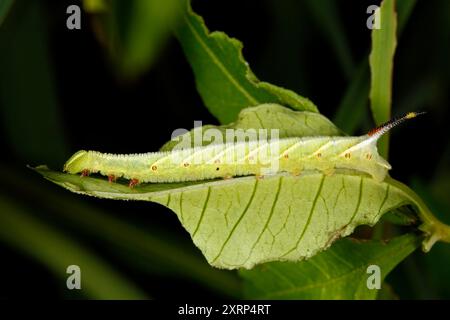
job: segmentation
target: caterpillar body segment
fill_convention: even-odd
[[[368,174],[377,181],[383,181],[391,167],[389,163],[378,154],[376,143],[381,136],[392,128],[405,120],[414,118],[421,113],[410,112],[399,118],[395,118],[372,130],[366,135],[350,137],[333,137],[325,136],[282,138],[284,139],[257,140],[220,144],[211,144],[206,146],[162,152],[153,152],[140,154],[120,155],[81,150],[74,154],[64,165],[64,171],[72,174],[81,173],[98,173],[108,177],[110,182],[118,178],[130,179],[130,188],[141,182],[162,183],[205,180],[209,179],[253,175],[260,177],[268,174],[287,173],[298,175],[305,170],[315,170],[328,174],[333,173],[335,169],[350,169]]]

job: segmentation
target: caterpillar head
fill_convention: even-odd
[[[71,174],[75,174],[87,169],[86,165],[88,158],[88,152],[84,150],[80,150],[70,157],[70,159],[64,164],[63,171]]]

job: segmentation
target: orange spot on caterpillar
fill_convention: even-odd
[[[289,158],[289,155],[288,154],[284,154],[284,158],[287,159]]]
[[[129,183],[129,187],[132,188],[134,188],[139,182],[139,180],[137,179],[131,179]]]
[[[219,158],[218,160],[217,158],[214,162],[215,164],[219,164],[220,162]]]
[[[154,164],[151,168],[151,170],[156,171],[157,170],[157,166],[155,165]]]
[[[249,160],[254,160],[254,157],[253,156],[249,156]]]
[[[90,172],[88,169],[83,169],[81,172],[81,177],[84,177],[89,176]]]
[[[108,175],[108,182],[111,183],[115,182],[116,180],[116,176],[114,175]]]
[[[349,153],[345,153],[345,158],[349,158],[347,159],[351,158],[351,154]]]
[[[368,160],[372,159],[372,154],[368,153],[367,155],[366,153],[366,159]]]
[[[184,167],[188,167],[189,165],[189,163],[184,163],[184,165],[183,163]]]
[[[316,154],[317,158],[321,158],[322,156],[322,154],[320,152]]]

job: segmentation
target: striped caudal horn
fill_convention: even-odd
[[[367,135],[371,137],[372,139],[376,140],[384,134],[394,127],[407,120],[412,119],[422,114],[424,114],[427,112],[409,112],[400,117],[396,117],[377,127],[368,132]]]

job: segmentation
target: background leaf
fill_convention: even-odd
[[[367,57],[361,61],[348,86],[341,100],[334,118],[333,117],[333,122],[346,133],[351,135],[355,133],[357,129],[361,128],[368,116],[369,112],[367,106],[368,106],[370,87],[370,76],[369,63]],[[404,0],[396,2],[398,15],[398,24],[397,37],[400,38],[414,8],[416,4],[416,0]],[[402,112],[407,112],[415,109],[409,102]],[[420,104],[419,100],[414,100],[414,103]]]
[[[399,37],[402,33],[417,2],[417,0],[402,0],[396,2],[396,9],[398,13],[398,29],[397,36]]]
[[[393,69],[393,65],[394,55],[397,43],[396,37],[397,19],[395,8],[395,0],[384,0],[378,10],[380,22],[380,29],[373,28],[372,33],[372,50],[369,58],[371,71],[371,84],[370,95],[371,107],[374,119],[377,125],[379,125],[387,121],[391,118],[392,87]],[[378,143],[380,155],[387,159],[389,147],[389,135],[385,134]]]
[[[187,5],[184,13],[182,22],[177,30],[177,36],[183,48],[185,54],[194,72],[197,88],[206,106],[210,111],[221,123],[225,124],[234,120],[242,109],[250,106],[254,106],[264,103],[277,103],[288,106],[294,109],[317,112],[316,106],[310,101],[289,90],[264,82],[260,82],[252,72],[242,55],[242,43],[235,39],[228,37],[224,32],[209,32],[202,18],[193,12],[187,0]]]
[[[152,64],[161,52],[167,41],[172,29],[176,24],[179,18],[181,6],[181,0],[167,0],[163,2],[156,0],[135,0],[131,1],[113,0],[108,2],[100,1],[84,0],[84,9],[93,15],[94,29],[98,38],[106,47],[114,65],[119,74],[127,79],[134,78],[143,74]]]
[[[308,260],[300,263],[289,262],[285,263],[274,262],[261,265],[250,271],[244,270],[240,271],[240,275],[244,278],[244,296],[249,299],[375,299],[380,291],[367,288],[367,280],[370,275],[367,271],[368,266],[373,265],[380,267],[382,281],[396,265],[413,252],[420,244],[420,238],[412,234],[408,234],[393,239],[386,243],[379,241],[361,241],[346,238],[338,241],[328,250],[319,254]]]
[[[211,125],[195,128],[184,134],[190,136],[191,146],[194,148],[199,141],[203,145],[207,145],[214,142],[204,138],[202,135],[208,129],[213,128],[220,131],[225,137],[227,128],[236,130],[249,128],[256,129],[277,129],[278,138],[325,135],[330,136],[339,136],[343,134],[331,121],[319,113],[307,112],[297,112],[286,108],[276,104],[263,104],[256,107],[251,107],[244,109],[240,112],[237,120],[229,125],[215,126]],[[163,145],[160,151],[169,151],[180,142],[178,139],[173,139]],[[267,137],[270,138],[270,130]],[[183,135],[182,139],[186,139]]]
[[[0,238],[37,259],[48,266],[61,280],[63,286],[68,276],[66,272],[67,267],[74,264],[80,266],[82,279],[82,288],[89,297],[96,299],[143,299],[148,298],[136,285],[123,278],[106,264],[86,249],[74,243],[69,239],[58,232],[39,222],[25,209],[1,195],[0,202]]]
[[[298,177],[279,175],[257,180],[253,177],[237,178],[227,181],[162,184],[147,184],[135,189],[119,184],[111,185],[103,179],[95,178],[87,178],[55,172],[42,167],[36,170],[49,180],[75,193],[110,199],[151,201],[162,204],[173,210],[211,265],[218,267],[231,269],[240,267],[251,268],[254,264],[277,260],[297,261],[309,257],[326,248],[337,239],[351,234],[355,227],[363,224],[374,225],[384,213],[408,204],[415,206],[423,222],[422,229],[428,236],[424,242],[424,249],[428,251],[435,242],[439,240],[450,242],[450,228],[438,222],[412,192],[403,185],[390,178],[388,182],[378,183],[366,176],[338,172],[330,177],[317,173],[305,173]],[[270,212],[261,208],[271,207]]]

